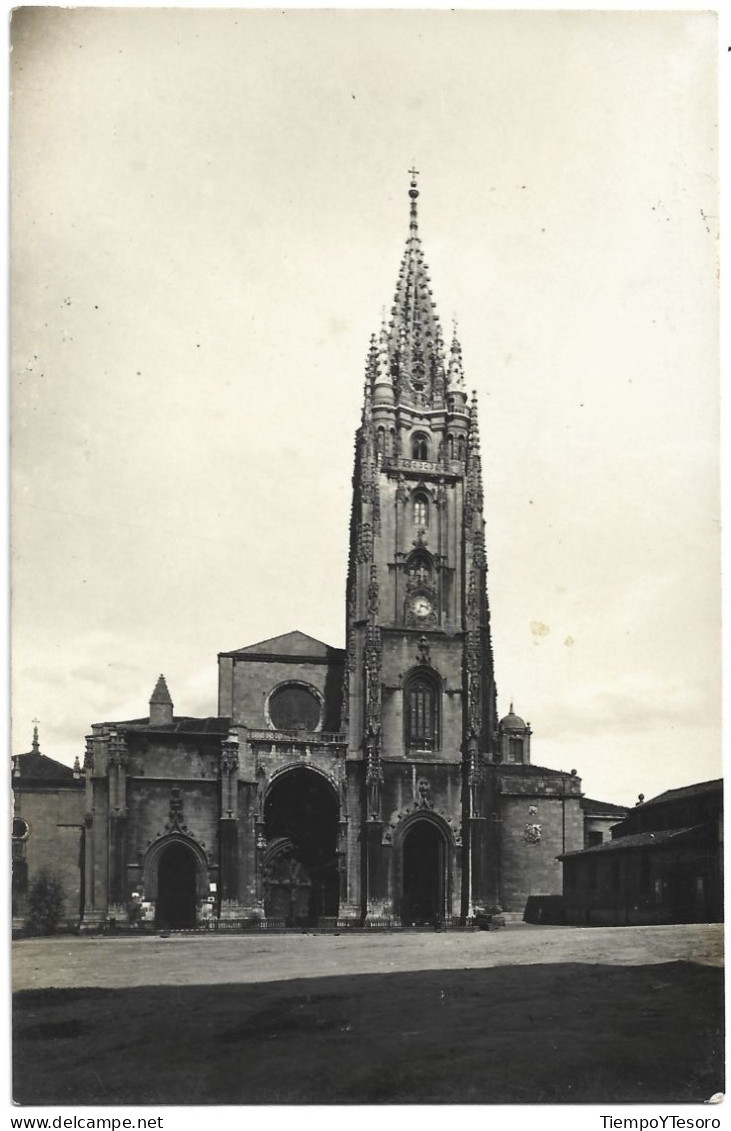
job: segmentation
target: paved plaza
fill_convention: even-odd
[[[500,932],[139,937],[24,939],[13,946],[15,1098],[22,1103],[180,1104],[702,1102],[723,1089],[722,927],[718,925],[577,929],[514,925]]]
[[[13,944],[13,989],[88,987],[126,988],[135,986],[249,983],[287,979],[406,971],[478,969],[492,966],[566,962],[641,965],[684,960],[717,967],[723,962],[723,930],[720,924],[675,925],[625,928],[596,928],[544,927],[515,924],[496,932],[420,932],[328,935],[320,934],[184,935],[131,937],[28,939]]]

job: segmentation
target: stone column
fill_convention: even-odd
[[[96,878],[95,871],[97,865],[95,843],[98,831],[94,824],[94,785],[93,778],[95,757],[94,752],[94,737],[90,735],[85,739],[86,747],[84,760],[85,782],[85,809],[84,820],[86,831],[84,839],[84,911],[81,927],[81,931],[96,930],[104,917],[97,908]]]
[[[234,904],[238,904],[238,883],[239,879],[238,858],[238,820],[229,818],[221,818],[219,827],[220,847],[220,859],[219,872],[221,917],[230,917],[227,910]]]
[[[239,750],[238,732],[232,727],[227,737],[221,744],[220,765],[219,870],[219,914],[221,918],[239,918],[243,912],[239,899],[239,829],[238,806]]]
[[[364,869],[366,918],[381,918],[384,914],[384,894],[381,879],[381,849],[382,831],[381,808],[381,790],[383,775],[378,746],[369,744],[366,748],[366,788]]]
[[[109,786],[109,914],[126,921],[126,907],[128,896],[126,889],[127,823],[126,792],[126,771],[128,760],[125,734],[111,729],[109,733],[107,762]]]
[[[347,852],[347,846],[348,822],[341,820],[339,823],[337,857],[338,875],[339,880],[338,903],[339,911],[347,903],[348,895]]]

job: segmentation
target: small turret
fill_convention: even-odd
[[[448,376],[450,391],[465,393],[465,386],[461,346],[457,334],[457,323],[455,318],[453,325],[453,335],[450,350],[450,358],[448,370]]]
[[[514,713],[512,701],[508,715],[501,719],[498,726],[498,749],[502,763],[518,763],[528,764],[530,760],[530,740],[532,732],[530,725]]]
[[[374,406],[387,405],[394,405],[394,395],[393,382],[390,370],[390,362],[388,350],[388,332],[384,319],[378,340],[377,371],[374,384]]]
[[[151,726],[168,726],[173,724],[173,703],[164,677],[161,673],[149,702],[150,709],[149,722]]]

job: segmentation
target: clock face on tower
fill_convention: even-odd
[[[424,596],[415,596],[411,602],[411,610],[414,615],[422,619],[428,617],[433,611],[431,602]]]

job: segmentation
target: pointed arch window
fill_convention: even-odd
[[[426,494],[422,492],[418,492],[413,497],[413,519],[415,527],[426,528],[429,523],[429,503]]]
[[[460,436],[458,440],[458,458],[461,462],[464,460],[465,452],[465,444],[464,437]]]
[[[439,748],[439,730],[440,696],[438,683],[433,673],[420,669],[411,674],[405,683],[404,694],[405,745],[408,750],[435,750]]]
[[[428,461],[429,457],[429,438],[423,433],[414,433],[411,439],[412,458],[421,461]]]
[[[450,460],[454,458],[454,438],[452,434],[448,434],[448,457]]]
[[[379,427],[377,431],[377,449],[380,454],[383,455],[385,454],[385,430],[383,427]]]

